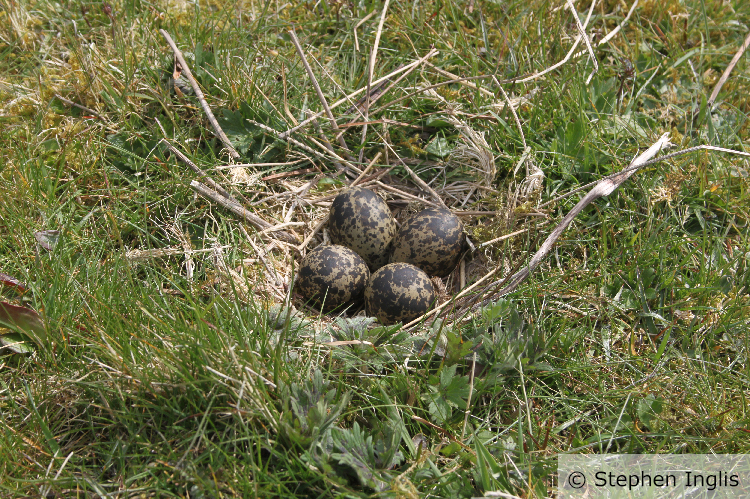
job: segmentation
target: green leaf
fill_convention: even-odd
[[[446,128],[452,126],[452,124],[444,119],[438,116],[431,116],[426,120],[425,125],[427,127],[436,128],[440,129],[441,128]]]
[[[671,336],[671,328],[665,332],[663,336],[659,346],[654,356],[654,362],[659,362],[665,350],[669,340]]]
[[[400,438],[398,433],[385,428],[385,431],[370,436],[355,422],[351,430],[337,428],[332,431],[333,445],[336,451],[330,455],[339,465],[337,473],[344,477],[350,476],[352,471],[361,485],[382,491],[388,487],[386,470],[391,469],[403,460],[403,455],[398,449]]]
[[[338,187],[344,184],[338,179],[333,178],[329,177],[322,177],[318,182],[318,188],[322,190],[326,190],[329,186],[332,187]]]
[[[510,310],[511,306],[511,302],[509,300],[501,299],[496,302],[492,303],[487,307],[482,309],[482,315],[485,320],[489,322],[495,321],[504,316],[507,315]]]
[[[456,376],[455,374],[457,366],[453,365],[448,368],[445,368],[441,374],[441,388],[444,388],[445,398],[451,403],[456,406],[461,406],[465,404],[469,394],[469,381],[468,376]]]
[[[475,449],[477,460],[477,465],[483,492],[497,490],[500,488],[500,484],[496,478],[502,473],[502,469],[493,456],[481,442],[478,438],[475,442]]]
[[[33,396],[26,382],[24,382],[24,388],[31,406],[33,418],[37,421],[47,442],[51,454],[57,455],[60,449],[59,445],[54,436],[45,419],[40,415],[36,404],[34,401]]]
[[[638,122],[632,114],[628,114],[623,116],[615,116],[602,122],[602,135],[604,136],[608,135],[617,137],[624,136],[629,136],[638,139],[645,139],[649,136],[649,132],[642,126]]]
[[[430,154],[434,155],[441,158],[444,158],[448,156],[452,150],[449,142],[446,138],[442,137],[436,137],[425,146],[425,151]]]
[[[440,453],[447,457],[451,457],[455,454],[461,451],[462,447],[456,442],[452,442],[440,449]]]
[[[658,421],[658,415],[663,411],[663,405],[660,397],[656,397],[654,394],[649,394],[644,398],[639,400],[637,404],[636,411],[641,422],[650,429],[655,429],[656,424]]]
[[[24,334],[28,336],[41,346],[47,339],[47,332],[41,317],[34,310],[24,307],[14,305],[4,302],[0,302],[0,325],[4,326]]]
[[[279,389],[280,397],[282,402],[279,434],[286,442],[306,449],[315,442],[324,440],[343,410],[349,403],[350,393],[344,394],[338,402],[334,403],[336,389],[329,389],[329,383],[324,379],[320,370],[316,370],[312,375],[312,379],[288,385],[280,382]]]
[[[428,410],[435,420],[442,424],[446,422],[451,416],[454,408],[464,408],[469,395],[469,381],[468,376],[464,376],[456,375],[457,364],[452,366],[444,367],[440,374],[438,386],[429,386],[430,393],[425,394],[421,397],[428,403]]]
[[[221,126],[234,148],[241,153],[247,153],[248,149],[253,145],[255,138],[252,130],[246,126],[246,122],[241,111],[232,111],[224,108],[222,115],[218,120]]]
[[[446,351],[447,355],[446,362],[451,363],[455,363],[466,356],[471,351],[472,343],[463,341],[461,335],[454,333],[451,329],[446,329],[445,334],[447,340]]]
[[[698,116],[697,123],[703,123],[706,116],[707,106],[707,99],[704,93],[703,95],[702,93]]]
[[[7,349],[14,353],[20,354],[24,354],[33,352],[33,348],[28,344],[28,338],[18,333],[7,333],[0,336],[0,353],[3,349]]]
[[[722,276],[715,281],[715,285],[720,291],[726,295],[728,295],[732,289],[732,280],[731,276]]]

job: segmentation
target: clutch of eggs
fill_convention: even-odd
[[[298,289],[307,299],[328,312],[364,294],[366,312],[386,325],[409,322],[427,312],[435,302],[436,294],[429,275],[444,277],[449,275],[459,261],[464,245],[463,225],[458,217],[447,209],[426,209],[407,220],[399,231],[390,209],[382,198],[369,189],[353,187],[338,195],[332,203],[329,218],[329,232],[334,245],[316,248],[304,258],[299,272]]]

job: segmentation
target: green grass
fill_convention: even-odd
[[[316,198],[341,185],[332,165],[260,131],[248,118],[283,132],[322,107],[287,33],[294,26],[329,103],[367,85],[368,51],[373,47],[382,2],[111,2],[111,17],[99,2],[1,1],[0,10],[0,270],[30,288],[22,295],[3,287],[3,300],[41,312],[49,339],[26,355],[0,352],[0,497],[330,497],[471,497],[497,490],[527,498],[551,495],[558,454],[595,452],[750,453],[749,377],[750,195],[747,159],[703,152],[649,166],[583,212],[561,238],[551,256],[517,291],[467,318],[405,332],[352,319],[319,318],[292,295],[299,314],[288,314],[282,299],[263,286],[266,271],[230,213],[193,195],[188,183],[196,177],[159,142],[165,137],[227,187],[227,158],[194,97],[171,89],[172,54],[157,30],[166,29],[180,46],[215,113],[247,163],[300,163],[247,169],[253,181],[231,187],[251,201],[288,190],[282,183],[257,180],[271,174],[314,167],[327,176],[311,192]],[[704,102],[747,34],[748,2],[644,1],[614,40],[595,49],[601,70],[586,86],[593,65],[581,56],[537,81],[503,86],[512,97],[534,93],[518,111],[523,137],[491,79],[474,81],[497,97],[455,83],[394,103],[373,118],[415,125],[371,124],[362,147],[360,126],[343,135],[354,155],[376,156],[387,139],[401,157],[438,161],[431,140],[456,146],[459,131],[445,120],[449,109],[485,138],[495,159],[494,191],[466,207],[509,212],[508,189],[524,177],[512,174],[527,145],[545,177],[541,192],[507,216],[468,221],[467,230],[477,243],[523,228],[529,230],[474,257],[484,268],[521,266],[579,198],[578,194],[542,208],[550,223],[529,215],[536,206],[625,166],[666,131],[681,148],[704,144],[747,150],[750,85],[747,54],[739,61],[709,114]],[[564,2],[477,2],[391,2],[377,55],[376,78],[437,48],[434,66],[461,76],[493,75],[501,81],[537,72],[564,58],[577,32]],[[631,3],[597,3],[587,30],[596,42],[622,21]],[[378,107],[446,78],[424,65],[377,102]],[[130,261],[127,251],[181,247],[224,249],[193,254],[190,276],[184,254]],[[293,254],[277,249],[267,257],[284,278],[291,276]],[[265,202],[253,208],[268,221],[283,222],[282,205]],[[60,230],[53,252],[38,246],[35,231]],[[298,208],[292,220],[314,224],[325,208]],[[320,137],[310,126],[294,136],[312,148]],[[427,182],[442,171],[428,163],[414,167]],[[55,93],[96,111],[103,119],[59,101]],[[334,111],[341,124],[358,119],[343,106]],[[327,340],[367,340],[370,344],[327,346]],[[392,178],[409,183],[409,174],[396,162]],[[443,172],[450,181],[469,175],[458,168]],[[357,29],[358,52],[353,29],[373,9],[377,13]],[[320,119],[326,138],[336,143],[326,120]],[[314,176],[286,178],[296,187]],[[583,19],[590,4],[576,4]]]

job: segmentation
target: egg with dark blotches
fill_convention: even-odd
[[[373,272],[388,263],[390,245],[397,231],[397,227],[391,211],[383,199],[374,192],[368,189],[357,187],[353,187],[338,195],[334,200],[330,209],[329,226],[329,232],[332,242],[350,248],[362,257]]]
[[[307,254],[301,263],[296,286],[297,290],[308,300],[318,307],[327,312],[361,296],[368,282],[370,275],[369,269],[363,259],[349,248],[337,245],[318,247]]]
[[[436,294],[434,287],[428,275],[413,265],[406,263],[392,263],[381,268],[371,276],[365,291],[365,305],[368,315],[376,317],[382,324],[389,325],[399,323],[407,323],[417,318],[428,311],[435,302]]]
[[[428,208],[409,218],[401,227],[393,242],[393,251],[391,255],[391,262],[402,262],[414,264],[431,276],[446,277],[451,273],[458,263],[464,247],[465,237],[463,231],[463,225],[460,219],[448,209],[434,208]]]

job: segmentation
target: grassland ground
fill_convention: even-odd
[[[0,497],[488,497],[497,492],[526,498],[551,496],[557,457],[567,453],[749,453],[750,167],[743,156],[704,151],[649,165],[579,214],[540,267],[511,294],[496,297],[490,288],[468,295],[486,306],[425,321],[410,329],[380,326],[355,312],[327,317],[306,306],[290,285],[302,254],[325,240],[323,224],[332,196],[369,166],[364,182],[383,194],[400,220],[434,200],[422,183],[462,216],[474,249],[459,271],[438,283],[444,301],[492,272],[499,279],[522,267],[585,191],[564,195],[622,169],[666,132],[678,149],[705,144],[747,152],[750,105],[750,66],[744,53],[711,103],[712,92],[749,33],[750,3],[737,0],[544,1],[390,2],[323,0],[318,2],[169,0],[61,1],[0,0],[0,263],[2,302],[38,312],[39,316],[5,314],[0,342]],[[190,182],[211,183],[223,186],[246,211],[293,238],[241,220],[225,206],[197,195]],[[218,139],[186,75],[159,29],[171,35],[239,159]],[[321,94],[333,110],[286,136],[281,135],[323,110]],[[178,150],[206,174],[191,171],[173,150]],[[305,55],[301,59],[289,31],[293,30]]]

